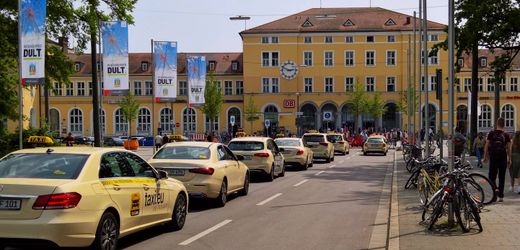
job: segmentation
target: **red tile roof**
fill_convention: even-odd
[[[487,58],[487,67],[480,67],[480,64],[479,66],[479,70],[484,71],[490,70],[491,69],[490,65],[495,59],[497,57],[505,53],[504,52],[503,50],[497,49],[492,52],[490,50],[486,49],[482,49],[480,50],[479,51],[479,59],[483,57]],[[472,61],[472,57],[470,53],[462,53],[461,59],[462,57],[464,61],[464,64],[462,68],[461,66],[461,71],[471,71]],[[513,62],[511,68],[513,70],[519,70],[520,68],[520,55],[517,55],[513,60]]]
[[[413,30],[413,16],[408,15],[385,9],[376,7],[377,8],[314,8],[262,25],[244,31],[239,34],[285,33],[328,32],[375,32],[392,31]],[[447,25],[429,21],[428,26],[430,30],[444,30]],[[396,25],[385,25],[390,18],[394,21]],[[349,26],[343,25],[348,19],[355,25]],[[302,27],[307,19],[313,26]],[[416,24],[419,25],[419,19]]]

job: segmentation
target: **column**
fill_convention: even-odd
[[[335,125],[337,129],[341,128],[342,126],[341,122],[342,120],[341,112],[337,112],[336,111],[335,116],[336,125]]]
[[[316,114],[316,128],[314,129],[319,130],[322,126],[322,115],[321,111],[317,111]]]

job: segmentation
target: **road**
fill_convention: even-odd
[[[184,229],[177,232],[166,232],[160,228],[155,228],[128,236],[121,240],[120,247],[127,249],[293,249],[364,249],[368,248],[386,172],[393,164],[393,150],[386,156],[363,156],[358,149],[354,149],[346,156],[335,155],[335,162],[327,163],[316,162],[313,167],[306,171],[288,171],[285,177],[280,177],[271,182],[264,182],[259,178],[253,178],[248,196],[242,197],[232,196],[224,208],[213,208],[201,200],[191,201],[190,210]]]

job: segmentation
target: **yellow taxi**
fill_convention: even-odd
[[[189,141],[189,138],[183,135],[177,134],[172,134],[174,135],[169,135],[168,137],[170,141]]]
[[[304,145],[312,150],[314,154],[313,155],[314,159],[324,159],[328,163],[334,160],[334,147],[332,143],[327,139],[327,135],[323,133],[305,133],[302,138]]]
[[[386,156],[389,148],[387,140],[384,136],[380,135],[373,135],[368,137],[367,141],[364,143],[363,148],[363,154],[366,155],[369,153],[381,153]]]
[[[334,152],[338,152],[342,154],[343,155],[349,154],[350,147],[349,143],[345,138],[343,134],[339,133],[330,133],[328,134],[327,135],[327,139],[333,144],[334,148]]]
[[[235,138],[230,141],[228,146],[235,155],[245,158],[241,161],[246,164],[250,171],[256,173],[261,173],[266,175],[268,181],[274,181],[275,176],[282,177],[285,175],[284,157],[282,154],[283,149],[278,148],[274,140],[268,137],[243,137],[239,138]]]
[[[282,153],[284,157],[285,163],[286,166],[291,165],[295,165],[299,167],[303,170],[307,170],[308,168],[313,166],[313,153],[311,149],[307,147],[305,147],[301,138],[276,138],[275,142],[279,148],[283,149]]]
[[[159,224],[167,224],[170,230],[178,230],[183,227],[187,216],[188,200],[187,191],[182,183],[168,177],[166,172],[156,170],[136,154],[122,149],[77,147],[57,147],[28,149],[16,151],[0,159],[0,247],[11,245],[39,244],[63,247],[90,247],[98,249],[116,249],[119,238],[137,231]]]
[[[172,177],[183,182],[191,196],[198,198],[206,198],[213,199],[216,205],[221,207],[225,205],[227,201],[227,195],[236,192],[242,195],[247,195],[249,187],[249,171],[247,166],[241,162],[242,157],[238,157],[226,146],[220,143],[206,142],[177,142],[164,145],[148,162],[157,169],[165,171]]]

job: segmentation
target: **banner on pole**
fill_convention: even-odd
[[[129,92],[129,74],[128,45],[128,26],[126,21],[113,21],[109,22],[102,22],[103,54],[103,72],[104,90],[115,95],[123,95]]]
[[[22,0],[21,3],[20,17],[21,23],[20,46],[22,49],[21,54],[21,77],[26,84],[41,84],[44,82],[45,72],[45,30],[46,8],[46,0]]]
[[[206,81],[206,61],[204,56],[188,56],[187,61],[188,68],[187,72],[188,76],[188,82],[189,86],[188,90],[189,98],[189,104],[192,106],[201,106],[205,104],[205,97],[204,97]]]
[[[155,89],[154,96],[156,101],[174,101],[177,96],[177,42],[159,41],[153,41],[154,54],[154,79]]]

